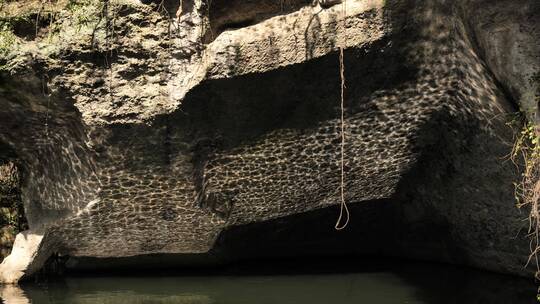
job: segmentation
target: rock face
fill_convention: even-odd
[[[81,7],[53,8],[48,37],[42,33],[29,38],[17,23],[13,28],[18,42],[4,60],[4,71],[0,75],[0,140],[16,154],[23,171],[22,197],[34,247],[26,263],[14,263],[17,257],[8,258],[0,267],[0,278],[11,283],[40,268],[50,254],[97,258],[124,257],[153,254],[196,254],[224,252],[241,257],[328,253],[327,244],[337,245],[338,253],[381,254],[466,264],[507,273],[527,274],[526,214],[514,208],[513,185],[518,173],[513,164],[503,158],[511,151],[512,131],[506,124],[519,105],[533,116],[539,106],[530,99],[538,94],[538,68],[539,2],[463,0],[459,1],[367,0],[324,1],[323,5],[301,0],[266,3],[249,1],[187,0],[145,4],[127,1],[84,2]],[[338,47],[345,47],[345,147],[346,199],[353,207],[351,228],[340,237],[331,229],[336,215],[322,210],[338,210],[340,180],[340,88]],[[308,229],[316,234],[310,237],[296,231]],[[250,249],[233,245],[243,242],[256,246]],[[23,239],[18,237],[14,248],[21,248]],[[81,22],[80,16],[96,16]]]

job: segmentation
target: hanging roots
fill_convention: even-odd
[[[340,131],[341,135],[340,156],[341,177],[340,186],[340,211],[339,216],[335,225],[335,230],[342,230],[348,225],[350,218],[350,214],[345,199],[345,167],[344,163],[345,137],[344,103],[345,84],[344,49],[346,46],[346,1],[342,1],[343,35],[343,42],[339,49],[340,53],[339,54],[340,76],[341,81],[340,104]],[[344,216],[345,220],[343,224],[342,223]]]
[[[523,161],[524,170],[521,180],[515,183],[515,195],[518,208],[525,207],[530,208],[529,219],[529,225],[530,247],[531,253],[526,265],[534,261],[537,270],[536,277],[540,280],[540,265],[539,261],[540,243],[540,210],[539,208],[540,198],[540,127],[530,123],[525,123],[514,144],[511,157],[515,164],[518,158]]]

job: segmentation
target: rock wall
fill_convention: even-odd
[[[529,76],[538,72],[537,47],[539,7],[534,0],[520,6],[519,13],[527,18],[504,19],[505,28],[498,30],[500,15],[509,15],[517,4],[509,0],[492,4],[482,1],[345,0],[342,4],[323,6],[302,1],[283,1],[280,5],[250,2],[185,0],[143,4],[132,0],[88,1],[45,7],[51,22],[34,24],[36,35],[28,37],[15,20],[10,31],[16,41],[3,59],[0,77],[0,141],[14,151],[25,173],[21,191],[31,235],[38,241],[24,263],[0,265],[3,281],[13,281],[36,270],[54,252],[73,257],[124,257],[152,254],[202,254],[225,245],[219,235],[236,227],[289,219],[324,208],[335,208],[339,200],[340,170],[339,72],[338,47],[344,46],[346,87],[345,144],[346,200],[355,206],[351,221],[361,220],[353,231],[393,226],[380,239],[352,233],[362,239],[341,246],[342,252],[377,253],[466,264],[502,272],[524,274],[528,251],[525,215],[515,210],[512,185],[519,173],[505,157],[511,149],[512,131],[506,124],[519,105],[534,114],[538,107],[529,99],[539,87]],[[385,201],[376,222],[357,215],[370,210],[361,206]],[[279,231],[262,229],[262,240],[279,238]],[[325,252],[323,240],[315,238],[315,251]],[[22,14],[9,2],[5,11]],[[32,5],[17,7],[32,12]],[[519,27],[519,36],[511,35]]]

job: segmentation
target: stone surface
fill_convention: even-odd
[[[352,219],[355,228],[339,247],[342,252],[402,256],[465,264],[508,273],[529,274],[532,270],[524,268],[528,255],[525,216],[515,209],[512,184],[520,174],[505,157],[511,149],[512,131],[506,124],[519,105],[530,110],[536,83],[528,78],[537,71],[538,6],[534,0],[518,6],[523,18],[502,18],[517,8],[514,1],[500,1],[491,6],[482,1],[346,0],[343,4],[313,5],[304,1],[285,1],[284,6],[245,4],[241,1],[213,1],[210,7],[200,0],[166,1],[163,5],[126,1],[112,1],[106,8],[91,0],[86,8],[103,17],[81,24],[76,11],[60,10],[58,30],[48,37],[23,38],[5,62],[6,71],[0,73],[0,141],[14,151],[25,172],[21,192],[30,229],[45,232],[38,254],[44,257],[54,252],[73,257],[114,258],[153,254],[201,254],[229,246],[223,232],[245,235],[250,242],[279,240],[287,230],[257,228],[295,219],[323,208],[338,208],[340,177],[340,89],[338,48],[345,47],[345,136],[346,201],[355,205]],[[328,254],[323,239],[312,238],[313,249]],[[236,227],[250,227],[261,235],[249,237]],[[26,273],[36,270],[46,259],[35,259]],[[239,249],[230,254],[250,258]],[[359,232],[380,231],[380,237]],[[328,212],[323,218],[332,221],[335,217]],[[317,230],[333,229],[332,223]],[[375,221],[365,216],[377,213]]]
[[[38,270],[49,256],[50,252],[48,254],[47,249],[42,247],[43,235],[37,234],[31,231],[25,231],[17,235],[11,254],[0,264],[0,281],[4,283],[16,283],[25,275],[31,274]]]
[[[540,6],[539,2],[511,3],[505,2],[493,3],[486,1],[468,1],[463,4],[461,10],[470,34],[475,40],[477,51],[489,67],[491,71],[500,82],[503,88],[520,103],[520,107],[535,121],[540,124],[540,114],[539,110],[540,96],[540,44],[531,42],[540,40],[540,22],[539,18]],[[484,10],[482,14],[476,15],[477,10]]]

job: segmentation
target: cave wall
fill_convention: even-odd
[[[22,185],[22,198],[31,234],[39,235],[35,256],[23,268],[35,270],[54,252],[73,257],[113,258],[155,254],[201,254],[227,246],[223,233],[241,227],[289,219],[325,208],[338,208],[340,177],[339,64],[338,46],[345,46],[345,150],[346,200],[353,205],[352,221],[359,221],[347,236],[366,243],[342,242],[342,252],[376,253],[466,264],[497,271],[524,274],[528,251],[524,215],[515,210],[512,185],[519,173],[505,158],[511,148],[513,132],[506,124],[519,106],[531,104],[527,94],[535,85],[523,82],[534,69],[537,6],[532,3],[519,11],[530,19],[507,21],[531,26],[519,36],[523,48],[510,39],[509,46],[527,51],[507,58],[514,68],[532,62],[527,68],[506,73],[510,66],[501,57],[501,47],[494,52],[488,24],[498,24],[493,13],[509,14],[513,1],[502,1],[481,14],[480,22],[469,16],[482,1],[346,1],[347,11],[340,5],[326,7],[296,2],[285,8],[235,1],[228,10],[219,0],[212,8],[196,0],[179,5],[120,1],[107,7],[87,5],[106,16],[73,30],[75,11],[59,10],[60,29],[51,38],[27,37],[4,60],[1,78],[0,139],[14,151],[25,173]],[[374,222],[357,213],[369,214],[378,202],[384,202]],[[261,238],[272,244],[273,229],[262,229]],[[369,237],[359,232],[365,228],[376,232]],[[319,248],[321,253],[328,253],[321,239]]]

